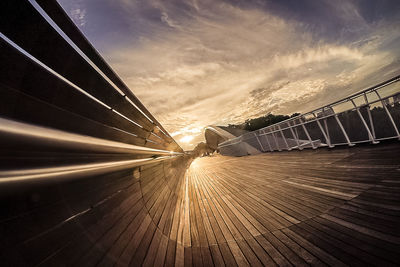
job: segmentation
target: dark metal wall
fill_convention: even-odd
[[[55,1],[3,0],[0,4],[0,180],[0,259],[3,266],[29,266],[42,264],[56,266],[83,263],[95,263],[104,259],[111,262],[118,261],[108,249],[110,239],[101,239],[112,226],[129,222],[138,227],[147,222],[165,239],[168,227],[160,228],[158,214],[151,211],[153,197],[162,193],[171,206],[178,200],[177,193],[181,190],[187,162],[182,150],[161,125],[135,96],[98,53]],[[51,24],[45,17],[45,12],[52,20]]]

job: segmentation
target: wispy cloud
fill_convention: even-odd
[[[162,14],[161,16],[161,20],[169,26],[173,28],[178,28],[179,30],[180,26],[170,18],[169,17],[167,13],[165,12],[160,13]]]
[[[178,141],[185,136],[194,136],[193,141],[184,144],[185,148],[190,148],[203,138],[201,130],[205,125],[234,123],[269,112],[280,113],[290,113],[307,110],[332,101],[399,72],[400,39],[399,14],[384,6],[380,12],[389,15],[381,17],[372,13],[370,7],[356,5],[354,1],[303,1],[292,8],[287,1],[275,3],[256,1],[210,1],[183,0],[163,1],[159,0],[139,1],[114,0],[110,14],[117,14],[122,26],[113,28],[119,40],[111,40],[106,44],[105,38],[101,38],[101,52],[127,83],[134,92],[175,137]],[[110,7],[108,0],[102,0],[103,5]],[[101,6],[99,2],[91,4]]]
[[[86,22],[86,13],[87,11],[82,2],[82,0],[78,0],[80,1],[76,1],[70,8],[70,12],[69,12],[72,19],[77,25],[81,27],[85,26]]]

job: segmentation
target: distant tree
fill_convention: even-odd
[[[252,131],[260,129],[274,124],[279,122],[290,118],[289,116],[285,115],[274,115],[270,113],[269,114],[256,118],[252,119],[248,119],[245,121],[245,125],[244,129],[250,131]]]
[[[234,128],[243,129],[248,131],[252,131],[260,129],[271,125],[290,118],[293,117],[300,115],[300,113],[295,113],[290,116],[286,115],[275,115],[271,113],[268,114],[257,118],[250,119],[246,119],[244,123],[240,124],[228,124],[227,128]]]
[[[292,118],[300,115],[302,113],[294,113],[289,117]]]

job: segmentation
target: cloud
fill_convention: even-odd
[[[86,9],[84,9],[77,7],[79,8],[72,9],[70,13],[73,20],[78,26],[83,27],[86,23],[86,17],[85,19],[86,13]]]
[[[178,28],[179,30],[180,26],[177,24],[172,20],[171,20],[166,12],[162,12],[161,21],[162,21],[172,28]]]
[[[183,146],[188,150],[204,137],[200,129],[208,125],[235,123],[270,112],[285,113],[303,112],[338,99],[397,73],[398,68],[400,37],[399,16],[392,12],[389,18],[371,14],[371,9],[359,6],[357,2],[341,0],[337,3],[325,0],[317,1],[246,1],[176,0],[120,1],[102,0],[108,8],[104,14],[119,14],[111,21],[123,21],[111,30],[99,20],[97,26],[104,36],[101,40],[102,54],[139,98],[178,141],[186,135],[194,138]],[[100,8],[101,4],[96,0],[93,4]],[[381,8],[383,12],[389,12],[387,8]],[[107,28],[110,33],[103,33]]]

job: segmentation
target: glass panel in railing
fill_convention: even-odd
[[[282,131],[283,130],[284,130],[290,127],[291,123],[290,125],[290,121],[286,121],[288,122],[283,122],[279,123],[279,125]]]
[[[330,138],[331,142],[332,145],[339,144],[345,144],[346,140],[344,135],[334,115],[329,117],[323,120],[321,120],[321,122],[327,134],[328,138]]]
[[[269,152],[272,151],[271,145],[270,145],[268,141],[270,141],[266,138],[268,138],[266,134],[262,133],[261,133],[259,137],[259,139],[263,147],[265,152]]]
[[[363,123],[362,122],[361,118],[356,110],[353,110],[345,112],[338,114],[338,118],[339,118],[342,124],[344,129],[348,136],[351,142],[353,142],[368,141],[369,139],[368,133]]]
[[[299,126],[293,127],[294,134],[298,140],[295,141],[299,143],[299,147],[302,148],[312,147],[311,143],[309,139],[305,130],[304,129],[302,124],[297,125]]]
[[[287,144],[290,149],[295,148],[297,148],[297,139],[294,137],[290,128],[290,122],[283,122],[285,123],[281,123],[280,125],[284,138],[285,136],[286,142]]]
[[[276,131],[276,136],[278,140],[280,148],[283,150],[287,150],[290,149],[290,148],[287,142],[287,137],[288,139],[289,135],[285,135],[283,130],[277,124],[276,128],[277,132]]]
[[[281,131],[285,137],[286,143],[287,144],[289,149],[299,148],[296,140],[293,136],[292,133],[289,128],[286,129]]]
[[[371,105],[370,109],[373,123],[376,136],[377,139],[382,138],[387,138],[396,136],[396,132],[392,123],[386,111],[382,105],[381,102],[376,102],[375,104]]]
[[[299,118],[295,119],[294,118],[291,122],[291,125],[294,126],[298,126],[302,124],[302,120]]]
[[[263,142],[263,144],[266,144],[268,148],[269,148],[273,151],[277,151],[278,149],[277,143],[273,134],[272,133],[268,133],[270,134],[264,135]]]
[[[242,142],[238,144],[239,148],[239,156],[246,156],[250,154],[249,151],[250,153],[251,149],[250,150],[246,142]]]
[[[267,134],[267,133],[271,132],[271,126],[268,127],[264,129],[263,130],[263,134]]]
[[[323,134],[319,126],[318,125],[317,121],[313,121],[305,124],[306,130],[307,130],[312,141],[314,145],[314,146],[318,147],[320,146],[324,146],[328,145],[328,143]]]
[[[288,129],[284,130],[280,129],[278,133],[278,136],[281,138],[282,144],[281,148],[285,150],[288,150],[292,148],[292,145],[289,144],[290,137],[291,137],[290,133]]]
[[[219,148],[219,151],[221,155],[229,155],[231,152],[231,148],[227,146]]]
[[[254,137],[254,133],[252,132],[248,132],[250,133],[246,133],[242,135],[241,139],[242,141],[246,141]]]
[[[263,149],[261,145],[256,136],[252,133],[252,135],[250,135],[250,136],[246,138],[245,143],[252,147],[247,148],[249,149],[253,149],[253,148],[261,152],[263,151]]]
[[[270,143],[273,150],[280,150],[280,148],[279,143],[276,137],[275,128],[274,124],[273,126],[270,127],[270,132],[268,136],[269,137],[268,140]]]
[[[232,146],[229,148],[230,150],[228,155],[236,156],[240,156],[240,152],[239,145],[235,145],[233,146]]]

